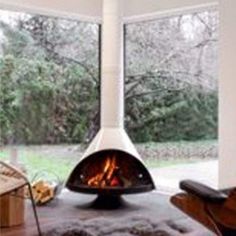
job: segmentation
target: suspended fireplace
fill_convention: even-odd
[[[123,194],[129,194],[140,193],[150,191],[155,188],[153,181],[148,171],[135,148],[124,129],[124,93],[123,52],[123,35],[122,12],[122,0],[103,0],[103,7],[102,44],[102,53],[101,100],[101,128],[85,152],[81,160],[74,169],[70,175],[66,185],[69,190],[77,192],[96,194],[103,196],[119,196]]]

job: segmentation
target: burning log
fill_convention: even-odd
[[[108,157],[105,159],[104,166],[102,169],[102,172],[98,173],[94,176],[89,179],[87,183],[88,183],[89,186],[94,186],[103,188],[106,187],[115,187],[119,186],[122,187],[126,187],[131,186],[131,182],[126,179],[122,174],[121,170],[120,169],[117,165],[115,156],[111,157]]]

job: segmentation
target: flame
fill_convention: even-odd
[[[114,187],[115,186],[119,186],[121,183],[119,177],[116,172],[119,169],[116,162],[116,157],[114,156],[110,157],[108,157],[106,158],[101,172],[92,177],[88,180],[88,185],[91,186],[95,186],[104,188],[105,187],[110,186]]]

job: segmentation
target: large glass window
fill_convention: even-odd
[[[156,20],[129,24],[125,26],[126,54],[125,88],[126,120],[126,127],[129,134],[136,143],[142,143],[137,146],[146,162],[151,166],[168,166],[177,163],[207,160],[217,158],[218,95],[218,11],[205,11],[204,12],[161,18]]]
[[[91,139],[98,129],[99,121],[99,26],[95,24],[66,19],[1,10],[0,15],[0,55],[1,101],[0,105],[1,113],[0,117],[1,127],[1,159],[13,158],[16,152],[11,150],[17,148],[17,157],[27,165],[29,170],[42,168],[55,169],[65,177],[71,161],[77,161],[80,156],[80,145],[73,146],[70,144],[81,144]],[[57,163],[57,168],[53,168],[54,163]],[[55,162],[58,158],[61,162]]]

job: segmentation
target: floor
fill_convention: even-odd
[[[151,169],[151,173],[154,179],[157,189],[165,192],[169,192],[174,193],[179,191],[179,183],[181,180],[188,179],[196,180],[209,186],[217,189],[218,177],[218,161],[216,160],[213,160],[209,161],[204,161],[196,163],[182,164],[167,167]]]
[[[202,226],[187,217],[169,203],[169,196],[161,194],[155,191],[149,193],[132,195],[125,197],[126,204],[121,208],[114,210],[98,210],[91,208],[91,203],[95,196],[82,194],[72,193],[65,189],[58,198],[46,206],[38,207],[38,211],[42,230],[46,230],[48,227],[64,220],[85,220],[99,217],[103,217],[116,220],[126,216],[136,217],[140,216],[145,217],[151,217],[152,219],[163,220],[171,220],[175,222],[178,221],[183,225],[190,226],[195,231],[200,232],[200,234],[192,234],[195,235],[207,236],[212,235],[209,231],[205,230]],[[36,235],[36,230],[34,218],[32,216],[32,210],[28,204],[27,205],[25,225],[18,227],[14,227],[10,229],[2,229],[0,235],[3,236],[32,236]]]
[[[84,220],[96,217],[109,217],[118,218],[128,214],[129,215],[147,215],[150,217],[154,217],[158,219],[179,219],[188,220],[188,224],[192,224],[193,226],[204,230],[201,226],[190,220],[184,215],[169,204],[169,198],[167,194],[179,192],[179,181],[186,179],[194,179],[217,189],[218,161],[213,160],[198,163],[182,164],[167,167],[151,169],[151,172],[156,184],[158,190],[151,193],[131,196],[126,197],[126,200],[130,203],[127,208],[115,210],[116,211],[95,210],[91,209],[89,203],[95,198],[91,195],[73,194],[66,190],[60,195],[58,199],[52,202],[47,207],[39,207],[38,210],[42,227],[43,228],[47,227],[47,226],[65,218],[68,219],[77,219]],[[26,218],[25,225],[20,227],[16,227],[9,229],[4,229],[0,230],[0,235],[5,236],[30,236],[35,235],[36,229],[34,220],[32,217],[32,209],[27,205]],[[166,194],[160,194],[160,192],[164,193]],[[206,235],[211,235],[210,233]]]

